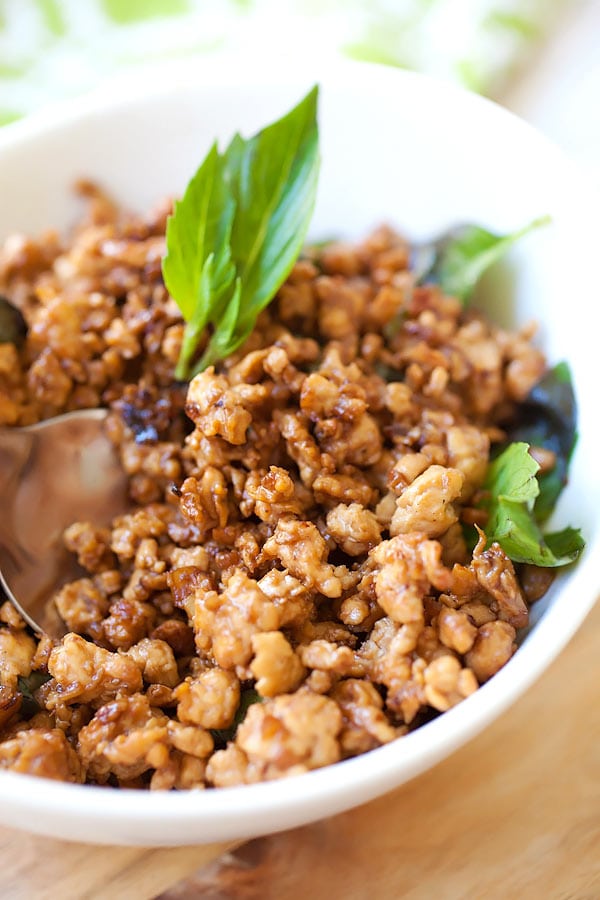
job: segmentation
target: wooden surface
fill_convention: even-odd
[[[0,900],[126,900],[147,900],[155,897],[227,850],[228,845],[219,845],[165,849],[145,849],[126,847],[99,847],[45,839],[6,829],[0,827]]]
[[[164,894],[162,900],[190,900],[195,897],[277,900],[398,900],[600,900],[600,607],[599,603],[572,642],[524,698],[480,736],[438,766],[393,793],[355,810],[304,828],[252,842],[206,868],[193,879]]]
[[[131,848],[96,848],[43,840],[0,828],[0,897],[4,900],[108,898],[188,900],[195,897],[294,900],[363,900],[430,900],[507,900],[598,900],[600,896],[600,608],[598,604],[572,642],[529,693],[483,734],[437,767],[395,792],[358,809],[313,825],[257,840],[221,856],[224,846],[150,851]]]

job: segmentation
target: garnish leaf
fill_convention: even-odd
[[[50,680],[51,676],[46,673],[38,671],[32,671],[28,677],[19,676],[17,680],[18,689],[22,695],[21,715],[24,719],[28,720],[41,709],[35,698],[34,693],[45,683]]]
[[[270,301],[289,273],[302,248],[315,201],[319,164],[318,133],[316,122],[318,90],[316,86],[291,112],[247,141],[236,135],[225,155],[226,169],[236,204],[236,210],[231,237],[232,255],[242,284],[240,326],[255,322],[257,315]]]
[[[5,343],[13,343],[17,348],[21,348],[24,344],[28,329],[26,322],[21,312],[6,298],[0,295],[0,344]]]
[[[556,462],[553,469],[538,476],[539,494],[535,502],[535,517],[540,522],[544,522],[551,514],[562,490],[567,482],[569,465],[577,438],[577,409],[570,371],[567,362],[561,362],[548,372],[534,387],[523,403],[519,405],[518,416],[506,429],[512,441],[526,441],[529,445],[542,447],[555,453]]]
[[[234,335],[240,336],[240,329],[236,330],[240,313],[241,291],[241,280],[239,276],[236,280],[232,297],[228,302],[221,317],[216,320],[213,334],[208,346],[198,366],[198,371],[202,370],[216,361],[227,356],[236,339]],[[239,343],[246,339],[242,336]]]
[[[166,286],[178,305],[186,322],[183,345],[176,371],[177,377],[184,378],[229,355],[249,336],[260,312],[267,306],[289,273],[303,246],[315,201],[319,166],[317,111],[318,88],[314,87],[304,99],[286,115],[247,140],[236,134],[223,155],[214,144],[188,186],[181,201],[176,204],[167,226],[167,253],[163,260],[163,274]],[[192,363],[207,325],[213,328],[201,361],[193,368]]]
[[[476,225],[464,225],[453,228],[437,239],[427,244],[418,245],[414,248],[411,266],[419,283],[430,282],[438,283],[446,294],[457,297],[463,301],[468,300],[482,274],[505,254],[517,240],[551,221],[547,215],[533,221],[515,232],[505,235],[498,235]]]
[[[544,537],[535,516],[534,505],[540,491],[536,476],[539,466],[529,453],[529,445],[525,442],[516,442],[511,444],[490,464],[484,485],[487,499],[483,502],[489,516],[486,531],[489,542],[497,541],[509,557],[515,562],[530,563],[545,567],[557,567],[573,562],[583,549],[584,543],[579,530],[568,528]]]
[[[167,223],[166,236],[167,252],[162,263],[163,277],[168,290],[176,301],[187,324],[181,353],[176,372],[177,378],[184,378],[201,336],[211,318],[211,314],[232,284],[235,274],[230,251],[230,240],[235,204],[224,178],[223,161],[218,152],[217,145],[213,144],[203,163],[189,183],[182,199],[174,204],[174,211]]]

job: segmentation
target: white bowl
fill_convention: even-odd
[[[120,201],[143,212],[166,194],[181,191],[215,136],[226,141],[237,128],[249,133],[283,113],[318,79],[322,86],[320,113],[323,162],[318,205],[312,227],[313,236],[360,236],[384,220],[417,237],[433,235],[448,225],[472,221],[503,232],[549,212],[553,225],[525,239],[512,255],[514,308],[505,295],[497,310],[503,321],[541,320],[541,342],[553,362],[566,357],[571,363],[579,402],[580,435],[570,481],[555,516],[556,523],[582,526],[588,547],[578,565],[561,574],[546,597],[534,607],[534,626],[508,665],[468,700],[406,737],[364,755],[308,774],[261,785],[186,793],[138,792],[58,783],[0,771],[0,823],[58,837],[109,844],[174,845],[248,837],[303,824],[365,802],[423,772],[478,733],[522,694],[560,651],[593,604],[598,588],[599,537],[596,402],[597,340],[593,316],[597,261],[592,246],[591,216],[586,212],[587,189],[552,145],[515,117],[481,98],[417,75],[382,68],[348,64],[312,74],[207,68],[164,73],[153,83],[113,89],[9,127],[0,134],[0,238],[17,229],[34,233],[50,226],[66,227],[76,220],[78,207],[69,190],[75,178],[86,175],[101,182]]]

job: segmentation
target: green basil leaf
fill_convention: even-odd
[[[166,236],[167,252],[163,260],[163,275],[166,286],[180,308],[186,324],[181,352],[176,371],[177,377],[186,378],[205,328],[212,325],[212,333],[196,371],[230,354],[249,336],[260,312],[271,300],[289,273],[303,246],[315,202],[319,165],[317,110],[318,87],[314,87],[299,104],[286,115],[248,140],[236,134],[225,152],[220,154],[215,143],[194,176],[168,222]]]
[[[513,561],[548,567],[562,566],[574,561],[582,551],[584,542],[579,531],[571,528],[544,536],[535,517],[534,505],[540,491],[536,476],[539,466],[529,454],[529,445],[524,442],[511,443],[490,465],[484,485],[486,496],[484,504],[489,516],[485,532],[489,543],[496,541]]]
[[[51,676],[46,673],[38,671],[32,671],[28,677],[19,676],[17,680],[17,685],[18,689],[22,695],[21,716],[27,720],[40,711],[40,707],[33,694],[45,683],[50,680]]]
[[[233,268],[230,253],[230,236],[235,208],[235,204],[223,174],[223,162],[214,143],[204,161],[189,183],[181,200],[175,202],[173,213],[167,222],[166,237],[167,250],[162,266],[165,283],[169,291],[176,301],[187,322],[195,312],[199,302],[206,301],[201,295],[201,274],[208,256],[214,254],[213,278],[216,285],[231,284]]]
[[[510,234],[498,235],[476,225],[457,226],[432,242],[414,246],[411,263],[411,267],[419,283],[431,282],[438,283],[446,294],[457,297],[464,301],[468,300],[482,274],[505,254],[516,241],[551,220],[546,216],[537,219],[520,229]]]
[[[163,277],[167,288],[179,307],[187,324],[182,351],[176,373],[177,377],[185,377],[189,363],[195,351],[199,338],[210,319],[211,311],[234,282],[235,269],[231,259],[230,240],[235,204],[223,172],[223,162],[214,143],[204,161],[188,185],[182,199],[174,204],[174,210],[167,223],[166,236],[167,252],[162,262]]]
[[[215,362],[227,356],[232,350],[230,349],[235,342],[234,337],[240,313],[241,289],[241,280],[238,276],[235,283],[234,291],[217,323],[209,344],[199,363],[193,371],[193,376]]]
[[[539,466],[529,453],[529,446],[524,442],[516,442],[511,444],[489,465],[485,485],[485,490],[491,490],[494,497],[505,498],[518,503],[525,503],[530,509],[539,492],[536,476]]]
[[[237,272],[241,279],[240,333],[245,333],[249,324],[253,327],[259,312],[267,306],[289,273],[299,255],[305,240],[316,197],[319,166],[317,111],[318,88],[314,87],[293,110],[246,142],[237,134],[225,152],[225,171],[237,206],[231,234],[231,249]]]
[[[581,534],[581,530],[570,527],[567,527],[560,531],[546,534],[544,538],[547,545],[553,554],[557,557],[567,558],[571,561],[575,560],[585,547],[585,542]]]
[[[8,299],[0,294],[0,343],[13,343],[17,348],[21,348],[24,344],[28,329],[27,325],[23,316],[19,309],[12,304]]]
[[[556,461],[553,469],[538,476],[539,494],[535,503],[535,517],[540,522],[544,522],[550,516],[567,481],[570,462],[577,438],[577,407],[569,368],[567,362],[561,362],[548,372],[534,387],[523,403],[519,405],[517,417],[506,426],[507,433],[512,441],[524,441],[533,446],[540,446],[555,453]]]

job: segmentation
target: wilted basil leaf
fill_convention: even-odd
[[[18,689],[21,693],[23,697],[21,709],[21,714],[24,719],[28,719],[40,711],[39,705],[35,699],[34,694],[43,684],[50,680],[51,676],[46,673],[38,671],[34,671],[27,677],[18,676]]]
[[[485,532],[489,542],[497,541],[509,557],[515,562],[530,563],[544,567],[557,567],[573,562],[584,548],[584,542],[578,530],[569,528],[543,537],[534,513],[534,505],[539,493],[539,487],[536,476],[539,466],[529,453],[529,445],[523,441],[511,444],[490,464],[484,485],[486,498],[483,504],[489,516]]]
[[[27,334],[28,328],[22,313],[7,299],[0,294],[0,343],[14,343],[18,349],[23,345]]]
[[[412,252],[411,267],[418,283],[433,282],[439,284],[445,293],[465,301],[469,298],[482,274],[503,256],[517,240],[539,227],[548,223],[550,217],[542,217],[537,219],[515,232],[505,235],[498,235],[476,225],[456,226],[435,240],[423,245],[415,245]]]
[[[524,402],[520,404],[517,416],[506,428],[511,441],[524,441],[533,446],[542,447],[553,452],[556,458],[555,467],[550,471],[538,476],[539,494],[535,502],[534,512],[537,520],[543,523],[550,516],[561,492],[567,482],[569,464],[576,442],[577,407],[568,364],[562,361],[548,372],[532,390]]]

